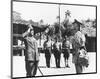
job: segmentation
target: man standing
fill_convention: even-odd
[[[61,43],[59,42],[58,41],[56,37],[55,42],[53,45],[53,51],[55,59],[57,69],[58,68],[60,68],[60,64],[61,52]]]
[[[45,40],[43,47],[44,46],[45,57],[46,61],[46,65],[49,69],[50,68],[50,64],[51,52],[51,46],[48,35],[47,38],[46,42]]]
[[[77,31],[74,36],[72,40],[73,51],[72,56],[73,54],[72,62],[75,64],[76,74],[81,74],[83,71],[83,65],[78,62],[81,61],[83,63],[87,63],[88,59],[87,61],[82,61],[79,59],[79,55],[80,51],[79,53],[81,47],[85,47],[85,36],[79,31]]]
[[[65,41],[64,39],[62,47],[63,53],[63,54],[65,62],[65,67],[71,68],[70,67],[68,63],[68,61],[70,54],[70,44],[69,37],[65,36]],[[66,58],[67,60],[67,65],[66,62]]]
[[[39,54],[37,44],[36,38],[35,40],[34,35],[34,31],[31,25],[29,25],[29,27],[28,31],[27,31],[24,33],[23,34],[25,46],[25,60],[26,72],[26,76],[29,77],[35,76],[37,71],[38,64],[39,58]]]

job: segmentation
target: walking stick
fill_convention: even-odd
[[[38,69],[42,75],[43,76],[44,76],[42,72],[38,66]]]

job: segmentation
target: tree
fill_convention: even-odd
[[[42,18],[39,23],[41,24],[39,25],[43,25],[44,22]]]
[[[20,20],[21,20],[21,13],[14,11],[13,12],[13,21]]]

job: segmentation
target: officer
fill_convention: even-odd
[[[25,46],[25,60],[26,72],[26,76],[29,77],[35,76],[37,72],[37,70],[39,59],[39,54],[37,45],[37,41],[34,37],[34,31],[31,25],[29,25],[29,27],[28,31],[27,31],[24,33],[23,34]]]
[[[60,64],[61,52],[61,44],[56,40],[58,39],[55,39],[55,43],[53,45],[53,51],[55,59],[57,69],[58,68],[60,68]]]
[[[68,61],[70,54],[70,42],[67,36],[65,36],[65,40],[63,42],[62,48],[63,52],[62,50],[65,62],[65,66],[69,68]],[[66,62],[66,58],[67,60],[67,65]]]
[[[44,49],[46,62],[46,66],[49,68],[50,68],[50,64],[51,52],[51,48],[49,42],[49,37],[47,35],[47,39],[44,43]]]

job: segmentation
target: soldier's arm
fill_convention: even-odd
[[[27,31],[22,34],[22,38],[23,37],[29,36],[28,35],[30,31],[30,27]]]
[[[29,29],[21,35],[24,37],[25,37],[29,34],[31,29],[32,29],[34,28],[30,25],[28,25]]]

